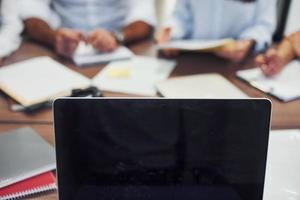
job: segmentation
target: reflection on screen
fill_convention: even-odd
[[[241,101],[217,100],[82,100],[60,100],[55,103],[55,121],[58,164],[59,195],[62,200],[76,199],[127,200],[186,200],[262,200],[268,138],[269,118],[270,114],[269,103],[263,100]]]

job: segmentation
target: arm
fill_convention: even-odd
[[[256,58],[256,63],[261,69],[263,73],[267,76],[273,76],[280,73],[289,62],[294,59],[296,55],[294,50],[293,45],[290,40],[291,39],[285,38],[276,48],[272,48],[267,51],[267,53],[259,55]]]
[[[28,36],[28,37],[38,42],[48,46],[54,49],[59,54],[66,57],[71,57],[74,53],[79,43],[82,39],[83,38],[83,34],[77,31],[69,29],[63,28],[56,30],[53,29],[48,25],[49,24],[41,19],[35,18],[31,18],[26,20],[25,21],[26,32]]]
[[[124,35],[124,40],[125,44],[140,40],[147,38],[151,36],[153,32],[153,27],[146,23],[142,21],[137,21],[125,26],[122,30],[122,31]]]
[[[275,29],[276,23],[276,4],[275,0],[257,0],[257,4],[255,18],[252,26],[243,31],[239,37],[239,39],[246,40],[253,40],[256,42],[256,46],[255,50],[258,51],[264,49],[266,44],[270,44],[272,37],[272,35]]]
[[[41,19],[35,18],[29,18],[24,21],[25,25],[25,31],[28,37],[33,40],[53,48],[55,47],[55,39],[56,31],[51,28],[48,24],[48,23]]]
[[[288,39],[291,43],[293,47],[295,55],[295,57],[296,57],[300,58],[300,31],[297,32],[288,37]]]

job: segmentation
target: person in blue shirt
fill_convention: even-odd
[[[55,48],[58,54],[68,57],[72,56],[78,45],[82,40],[91,45],[98,50],[102,52],[107,52],[115,50],[119,44],[125,44],[148,37],[151,34],[156,22],[154,4],[153,0],[63,0],[22,0],[22,17],[25,22],[25,30],[29,38]]]
[[[255,44],[254,50],[257,51],[264,49],[267,44],[271,42],[272,35],[275,28],[275,23],[276,19],[275,15],[276,5],[275,0],[177,0],[177,4],[172,17],[164,28],[158,31],[156,38],[158,43],[165,43],[171,40],[189,39],[210,40],[214,40],[227,38],[231,38],[235,39],[235,44],[228,45],[216,52],[216,54],[222,57],[236,61],[242,60],[251,48]]]

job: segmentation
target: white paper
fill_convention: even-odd
[[[300,166],[300,130],[280,130],[276,131],[271,131],[269,145],[266,176],[264,194],[264,200],[281,200],[285,199],[298,200],[300,199],[300,172],[299,174]]]
[[[237,98],[241,99],[248,98],[246,94],[245,94],[237,88],[231,83],[222,76],[218,74],[202,74],[200,75],[196,75],[173,78],[163,82],[157,84],[158,91],[165,97],[172,98]]]
[[[111,61],[129,59],[134,55],[129,49],[123,46],[118,47],[115,51],[107,53],[101,53],[93,48],[91,45],[87,45],[83,42],[80,42],[80,43],[74,54],[73,59],[74,63],[78,66],[82,66],[87,65],[99,63],[106,63]]]
[[[72,89],[84,89],[90,86],[90,80],[87,78],[69,69],[63,65],[59,63],[48,57],[38,57],[14,64],[7,66],[2,67],[0,70],[0,89],[5,92],[24,106],[28,106],[50,100],[60,96],[65,96],[70,95]]]
[[[279,74],[273,77],[266,77],[259,68],[252,69],[240,71],[237,74],[238,77],[249,82],[253,86],[265,92],[275,96],[284,101],[290,101],[296,99],[300,97],[300,61],[293,61],[287,65],[283,71]]]
[[[102,70],[99,74],[95,76],[93,80],[93,84],[97,87],[102,90],[132,94],[144,96],[155,96],[157,91],[155,87],[156,83],[167,79],[173,70],[177,62],[154,58],[138,56],[134,56],[131,60],[125,61],[117,61],[111,63]],[[120,78],[113,78],[108,75],[109,70],[117,70],[124,68],[130,70],[130,74],[128,77]]]
[[[168,43],[159,45],[158,46],[159,49],[175,49],[189,51],[208,50],[218,48],[223,46],[233,41],[232,39],[224,39],[220,40],[178,40],[172,41]]]

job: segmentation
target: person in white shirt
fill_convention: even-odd
[[[80,41],[83,40],[97,49],[102,52],[112,51],[117,48],[119,44],[126,44],[149,37],[156,23],[154,4],[153,0],[63,0],[23,0],[22,11],[22,16],[25,21],[25,29],[28,36],[34,40],[55,48],[58,54],[68,57],[72,56]]]
[[[276,5],[275,0],[177,0],[177,4],[172,18],[166,27],[159,31],[156,37],[157,43],[164,43],[170,40],[187,39],[214,40],[227,38],[231,38],[235,39],[235,43],[227,46],[216,52],[219,56],[236,61],[241,61],[253,46],[255,51],[259,51],[265,48],[266,45],[271,42],[272,34],[275,29],[276,19]]]
[[[0,3],[1,10],[0,19],[0,65],[2,62],[3,58],[7,57],[8,56],[13,52],[18,49],[21,43],[21,39],[20,35],[23,29],[23,24],[19,16],[18,4],[18,0],[2,0]]]

